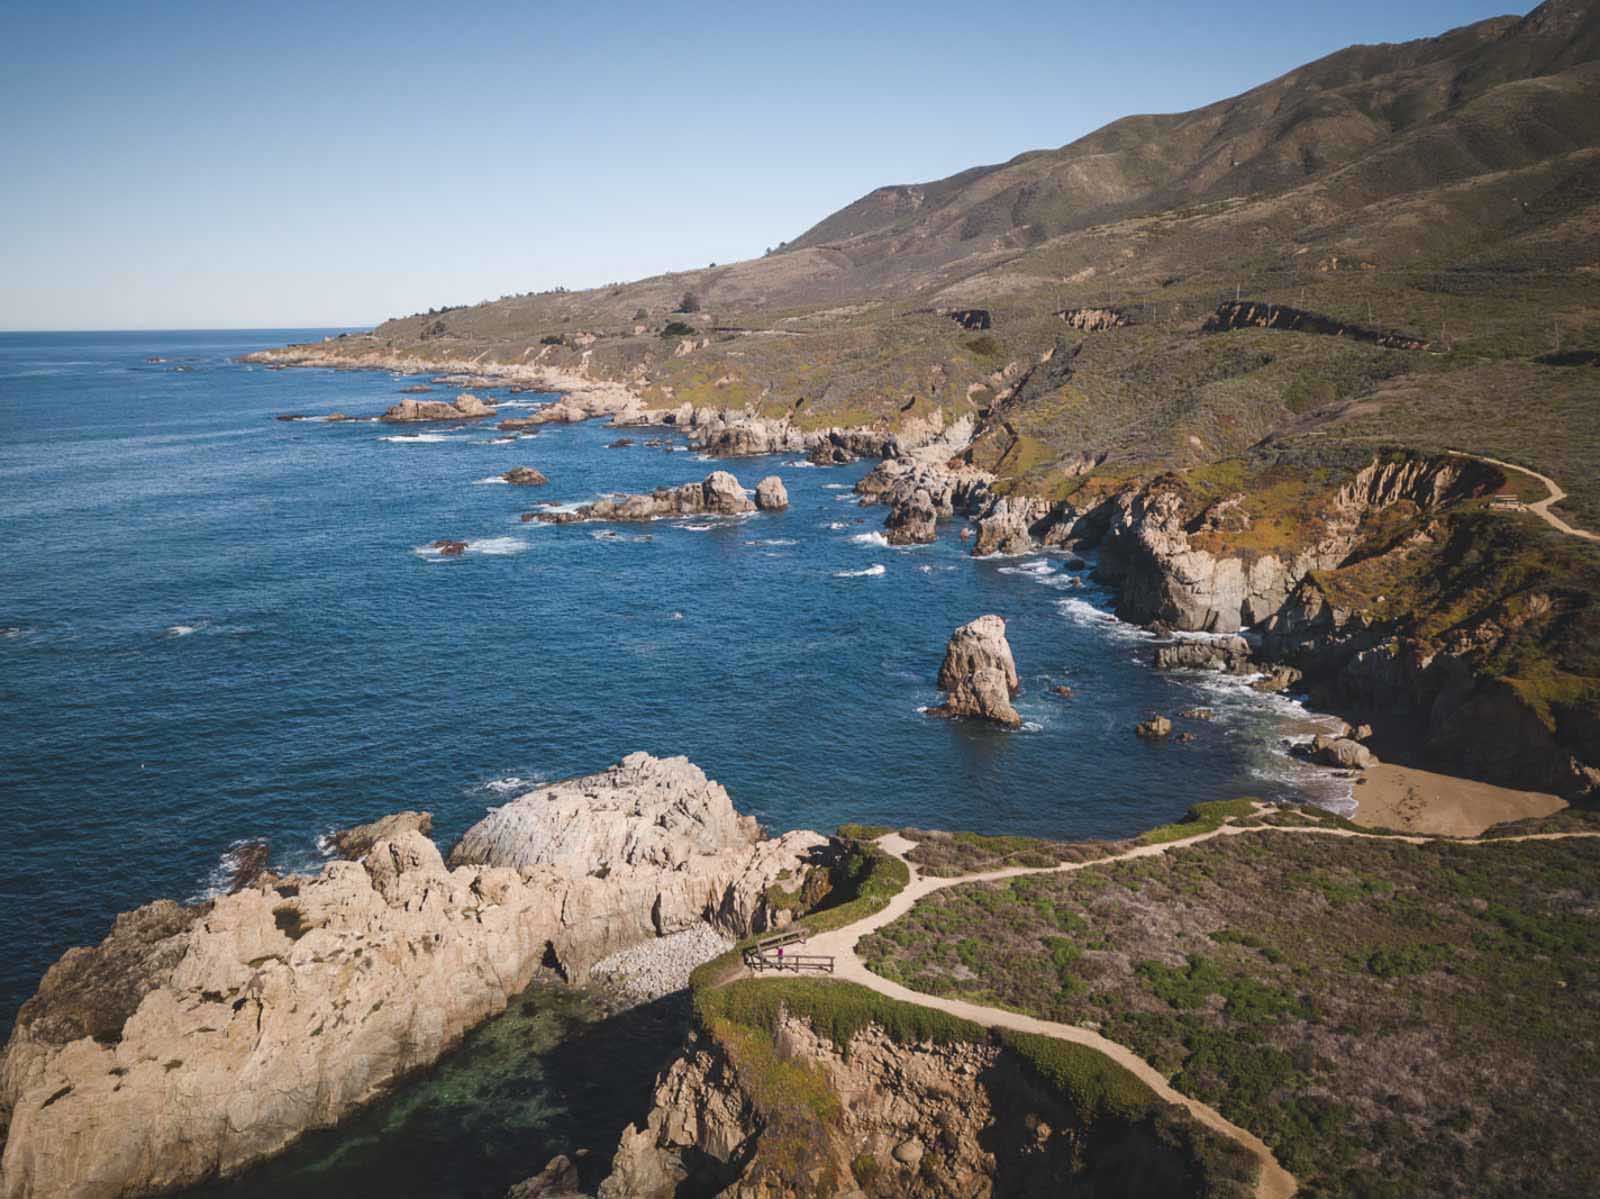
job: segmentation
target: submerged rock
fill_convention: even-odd
[[[1020,691],[1020,682],[1010,646],[1005,636],[1005,621],[997,615],[988,614],[980,617],[957,629],[949,640],[938,678],[938,686],[947,693],[946,703],[928,710],[930,715],[980,717],[1011,728],[1021,727],[1022,721],[1010,699]]]
[[[432,543],[432,548],[438,550],[441,556],[448,557],[462,556],[468,546],[465,541],[446,539],[440,539]]]
[[[1145,739],[1161,739],[1170,736],[1173,730],[1172,721],[1163,715],[1157,715],[1136,725],[1135,731],[1138,736]]]
[[[787,492],[781,477],[775,475],[762,478],[757,485],[755,502],[758,509],[765,511],[779,511],[787,508],[789,503]]]

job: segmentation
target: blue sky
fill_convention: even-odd
[[[1509,10],[1476,0],[1346,0],[1270,10],[1148,0],[1115,3],[593,4],[22,4],[0,6],[0,329],[232,327],[365,324],[427,307],[561,285],[575,288],[757,255],[877,185],[928,180],[1030,149],[1057,146],[1128,113],[1184,110],[1236,93],[1352,42],[1404,41]]]

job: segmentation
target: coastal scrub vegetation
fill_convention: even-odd
[[[1263,828],[1142,859],[944,889],[861,943],[860,952],[876,972],[913,988],[1095,1027],[1171,1075],[1175,1084],[1263,1138],[1311,1196],[1588,1195],[1600,1188],[1600,1149],[1586,1131],[1600,1116],[1591,1081],[1600,1065],[1600,924],[1600,839],[1465,844],[1309,835]]]
[[[925,876],[952,877],[1014,867],[1050,867],[1061,863],[1089,861],[1122,852],[1131,845],[1125,841],[1097,841],[1068,843],[1021,836],[997,836],[972,833],[906,828],[900,834],[916,844],[906,856]]]

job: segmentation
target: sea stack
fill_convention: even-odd
[[[780,511],[786,509],[789,503],[787,491],[780,477],[773,475],[762,479],[757,483],[755,503],[758,509],[765,511]]]
[[[1020,727],[1023,720],[1009,701],[1021,688],[1011,649],[1005,635],[1005,621],[999,616],[988,613],[960,627],[950,637],[938,678],[938,686],[947,693],[946,703],[929,711],[930,715],[947,717],[964,716],[982,718],[1010,728]]]

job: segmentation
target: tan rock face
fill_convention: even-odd
[[[376,821],[336,832],[331,838],[334,851],[345,860],[360,860],[380,841],[391,839],[406,831],[414,831],[427,836],[432,832],[432,818],[430,812],[404,811],[386,816]]]
[[[568,877],[581,878],[602,867],[645,865],[675,867],[694,855],[752,847],[760,836],[754,819],[736,814],[727,791],[684,757],[662,759],[636,752],[604,772],[540,787],[496,809],[468,831],[450,853],[451,865],[484,864],[524,869],[548,865]]]
[[[761,841],[753,821],[734,812],[725,791],[685,760],[633,755],[608,772],[544,789],[492,814],[471,842],[487,860],[449,868],[419,827],[424,814],[404,813],[347,833],[350,848],[377,834],[361,861],[330,862],[318,876],[268,880],[191,909],[164,900],[123,916],[100,947],[70,951],[49,972],[19,1018],[0,1065],[0,1116],[10,1119],[0,1182],[5,1199],[148,1195],[228,1175],[283,1148],[306,1130],[334,1124],[407,1072],[430,1064],[527,985],[548,955],[574,980],[609,953],[706,918],[736,934],[762,930],[771,918],[763,892],[782,875],[800,876],[828,842],[803,831]]]
[[[1009,700],[1020,691],[1020,684],[1011,649],[1005,635],[1005,621],[993,614],[980,617],[957,629],[950,639],[938,678],[938,686],[948,694],[945,704],[929,710],[932,715],[979,717],[1010,727],[1020,727],[1022,721]]]

